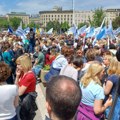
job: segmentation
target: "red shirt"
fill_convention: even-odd
[[[24,94],[31,92],[34,92],[35,91],[36,83],[36,79],[34,73],[31,71],[27,73],[26,74],[21,76],[20,78],[20,82],[19,80],[18,84],[21,88],[22,85],[26,87],[27,87],[27,88]]]
[[[51,65],[53,61],[56,57],[53,55],[54,56],[47,54],[46,53],[45,60],[45,64],[47,65]]]

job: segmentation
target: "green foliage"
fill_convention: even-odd
[[[52,28],[54,28],[54,23],[55,22],[51,21],[47,23],[46,28],[47,31],[51,29]]]
[[[78,25],[78,29],[84,26],[85,25],[89,26],[88,25],[88,23],[86,22],[82,23],[79,23]]]
[[[68,22],[66,21],[63,23],[61,23],[61,30],[64,32],[66,32],[69,28],[70,27]]]
[[[10,18],[9,23],[10,27],[11,25],[13,29],[17,29],[20,24],[20,22],[23,20],[21,18],[13,17],[15,18]]]
[[[105,16],[104,12],[102,8],[103,7],[96,9],[95,9],[93,17],[93,21],[92,19],[91,21],[89,17],[89,21],[91,25],[91,26],[98,27],[100,26]]]
[[[8,28],[9,22],[6,20],[8,19],[0,18],[0,28]]]
[[[33,21],[31,22],[27,25],[27,26],[31,28],[34,28],[35,27],[35,23]]]
[[[119,27],[120,27],[120,16],[118,17],[116,17],[115,21],[114,19],[112,24],[113,25],[113,29],[115,29]]]

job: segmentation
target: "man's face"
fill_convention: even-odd
[[[78,50],[77,53],[77,55],[81,57],[83,54],[82,50]]]

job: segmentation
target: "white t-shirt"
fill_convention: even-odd
[[[0,85],[0,120],[4,120],[12,118],[16,115],[14,103],[15,97],[16,96],[18,95],[18,87],[15,85]]]

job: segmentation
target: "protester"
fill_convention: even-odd
[[[105,103],[103,105],[103,101],[105,97],[104,92],[104,90],[101,85],[101,81],[100,81],[103,75],[104,68],[103,67],[100,63],[96,62],[92,62],[94,63],[91,63],[87,71],[82,78],[80,82],[80,86],[82,91],[82,99],[80,104],[78,108],[78,111],[77,120],[83,120],[83,119],[87,120],[88,118],[94,120],[99,120],[103,118],[103,114],[104,112],[107,108],[107,107],[111,106],[112,102],[112,99],[110,95],[109,97]]]
[[[111,60],[110,65],[108,69],[108,76],[104,86],[104,91],[106,96],[106,100],[111,93],[112,96],[114,100],[114,98],[116,89],[118,84],[120,73],[120,64],[115,57]],[[112,120],[119,120],[120,118],[120,112],[119,108],[120,104],[120,95],[119,95],[114,109],[113,116]],[[107,119],[110,110],[110,106],[106,111],[106,117]]]
[[[35,91],[36,85],[36,79],[34,73],[32,71],[32,63],[30,58],[28,54],[25,54],[21,56],[16,60],[17,67],[16,72],[16,77],[15,84],[17,84],[19,88],[19,94],[21,102],[20,108],[21,106],[20,113],[20,118],[23,120],[28,120],[26,119],[32,120],[33,120],[33,119],[35,115],[35,110],[37,110],[33,107],[37,104],[35,104],[36,95]]]
[[[17,120],[16,109],[16,108],[18,105],[18,89],[17,85],[8,85],[6,82],[7,78],[10,76],[11,70],[9,66],[3,62],[0,62],[0,99],[1,97],[0,102],[0,120]]]
[[[32,69],[36,76],[37,79],[38,75],[39,77],[40,71],[43,67],[45,62],[45,56],[44,55],[40,50],[39,46],[36,46],[35,49],[35,53],[33,55],[34,61],[33,68]]]
[[[77,108],[80,102],[82,94],[81,93],[80,87],[79,86],[75,80],[71,78],[64,76],[55,76],[57,77],[52,77],[50,81],[47,83],[46,92],[46,102],[47,110],[49,114],[51,120],[75,120],[75,116]]]

